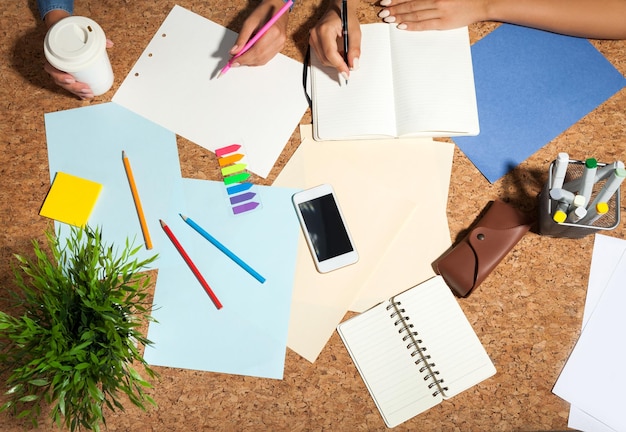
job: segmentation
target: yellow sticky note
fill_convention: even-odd
[[[102,188],[102,184],[76,176],[61,172],[57,172],[49,191],[39,213],[42,216],[75,226],[80,227],[85,226],[94,207]]]

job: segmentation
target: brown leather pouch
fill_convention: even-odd
[[[449,287],[460,297],[467,297],[472,290],[479,286],[498,264],[518,242],[530,228],[530,223],[523,213],[510,205],[500,200],[494,200],[480,219],[463,239],[434,263],[435,271],[441,275]]]

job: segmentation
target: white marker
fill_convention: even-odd
[[[621,168],[625,168],[625,164],[621,161],[617,161],[597,168],[594,181],[597,182],[604,180],[608,177],[613,173],[615,169]],[[563,188],[574,192],[579,191],[582,183],[582,178],[579,178],[569,181],[563,185]]]
[[[595,178],[597,169],[597,160],[594,158],[588,158],[585,162],[585,168],[582,175],[581,180],[582,183],[580,189],[579,193],[584,197],[585,203],[589,203],[595,182]]]
[[[560,188],[554,188],[549,191],[550,196],[553,200],[567,202],[568,204],[572,204],[574,200],[575,196],[575,194],[571,191]]]
[[[569,162],[569,157],[568,153],[560,152],[557,157],[554,163],[554,167],[552,179],[552,183],[550,186],[551,189],[556,188],[562,188],[566,173]]]
[[[567,217],[566,222],[569,222],[574,223],[578,222],[587,215],[587,210],[583,207],[575,207],[574,210],[569,213]]]
[[[592,210],[588,211],[586,216],[581,220],[579,222],[586,225],[591,225],[601,217],[608,212],[609,208],[608,204],[605,202],[600,202],[594,206]]]
[[[558,201],[565,202],[576,207],[583,207],[586,202],[583,196],[575,194],[568,190],[560,188],[555,189],[550,189],[550,197],[554,200]]]
[[[595,207],[599,203],[604,202],[608,203],[611,198],[626,177],[626,169],[622,168],[616,168],[613,173],[607,180],[602,188],[595,197],[592,203],[588,206],[588,210]]]

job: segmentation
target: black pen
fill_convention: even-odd
[[[344,53],[343,55],[344,61],[349,68],[348,59],[348,49],[349,45],[348,34],[348,25],[347,4],[347,0],[342,0],[342,22],[343,44]],[[348,83],[348,79],[346,78],[345,82]]]

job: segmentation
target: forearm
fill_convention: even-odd
[[[603,39],[626,39],[626,0],[523,0],[486,0],[486,20],[505,22],[537,28],[558,33],[590,38]]]
[[[51,13],[53,14],[60,13],[64,12],[66,16],[74,14],[73,13],[74,0],[37,0],[37,3],[41,18],[45,20],[47,15]]]

